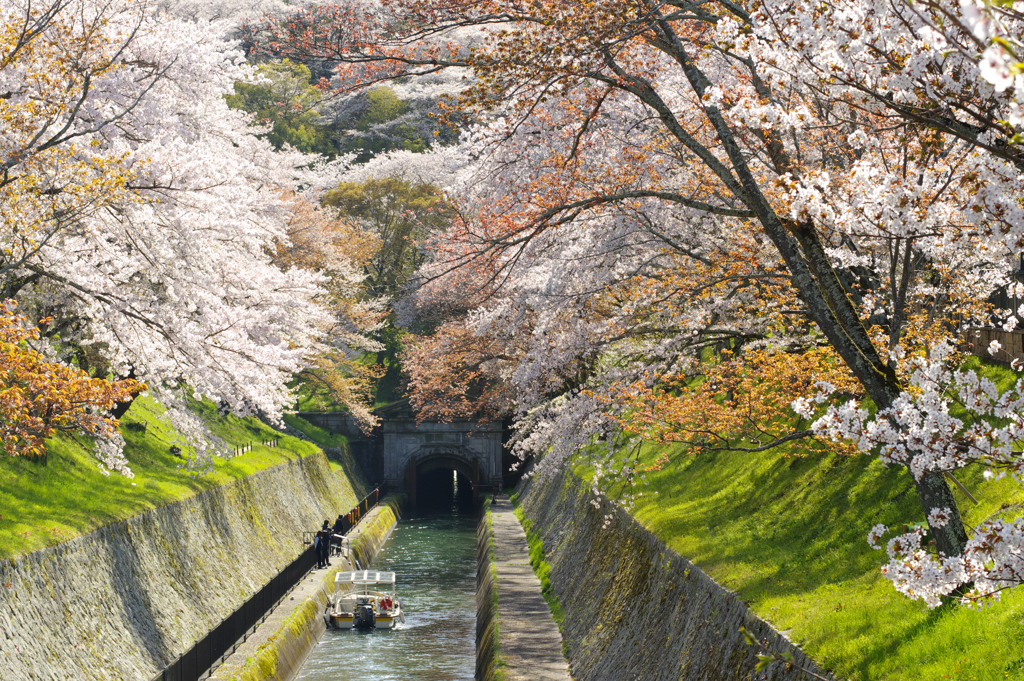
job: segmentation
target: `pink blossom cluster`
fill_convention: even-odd
[[[0,19],[12,40],[1,45],[0,78],[4,115],[19,123],[0,127],[0,149],[6,176],[22,178],[0,188],[0,273],[9,281],[25,281],[15,292],[23,309],[41,317],[56,309],[70,321],[61,338],[96,353],[114,375],[134,377],[146,383],[186,442],[186,466],[191,470],[208,470],[215,452],[228,452],[188,411],[185,398],[211,398],[235,414],[261,414],[275,420],[293,399],[287,382],[312,359],[333,320],[318,301],[325,280],[322,272],[276,266],[271,255],[288,240],[289,193],[333,185],[338,169],[288,149],[276,153],[247,114],[226,106],[235,82],[256,77],[237,45],[224,35],[234,29],[228,22],[170,17],[141,0],[112,3],[91,0],[45,3],[14,0],[0,4]],[[104,467],[127,473],[120,439],[114,435],[101,440],[96,453]],[[121,194],[108,190],[89,196],[91,183],[120,176]],[[68,82],[54,89],[51,78],[65,72]],[[18,195],[26,180],[37,185]],[[66,54],[56,44],[83,51]]]

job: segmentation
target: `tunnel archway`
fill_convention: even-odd
[[[450,508],[454,505],[460,508],[471,508],[476,500],[476,486],[479,475],[475,459],[471,461],[448,453],[443,453],[410,459],[407,470],[406,487],[410,505],[420,507]]]

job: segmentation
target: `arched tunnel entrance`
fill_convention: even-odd
[[[410,505],[419,507],[472,509],[476,501],[475,484],[478,478],[478,472],[474,460],[472,464],[461,458],[449,455],[435,455],[423,459],[410,461],[407,470],[406,488]]]

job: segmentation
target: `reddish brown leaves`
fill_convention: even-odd
[[[118,402],[127,401],[146,387],[132,379],[114,381],[92,378],[79,369],[47,360],[42,353],[32,347],[31,342],[39,339],[39,329],[25,326],[24,319],[14,313],[15,302],[9,300],[0,304],[0,435],[3,439],[3,446],[8,455],[32,457],[46,456],[45,440],[57,431],[77,431],[92,436],[104,435],[116,429],[117,421],[102,414]]]

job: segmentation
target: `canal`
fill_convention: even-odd
[[[397,592],[406,612],[406,621],[392,630],[340,630],[328,629],[295,678],[304,681],[338,681],[344,679],[398,679],[412,681],[452,681],[473,679],[475,664],[475,631],[476,515],[470,510],[448,506],[419,512],[401,520],[373,564],[371,569],[395,571]]]

